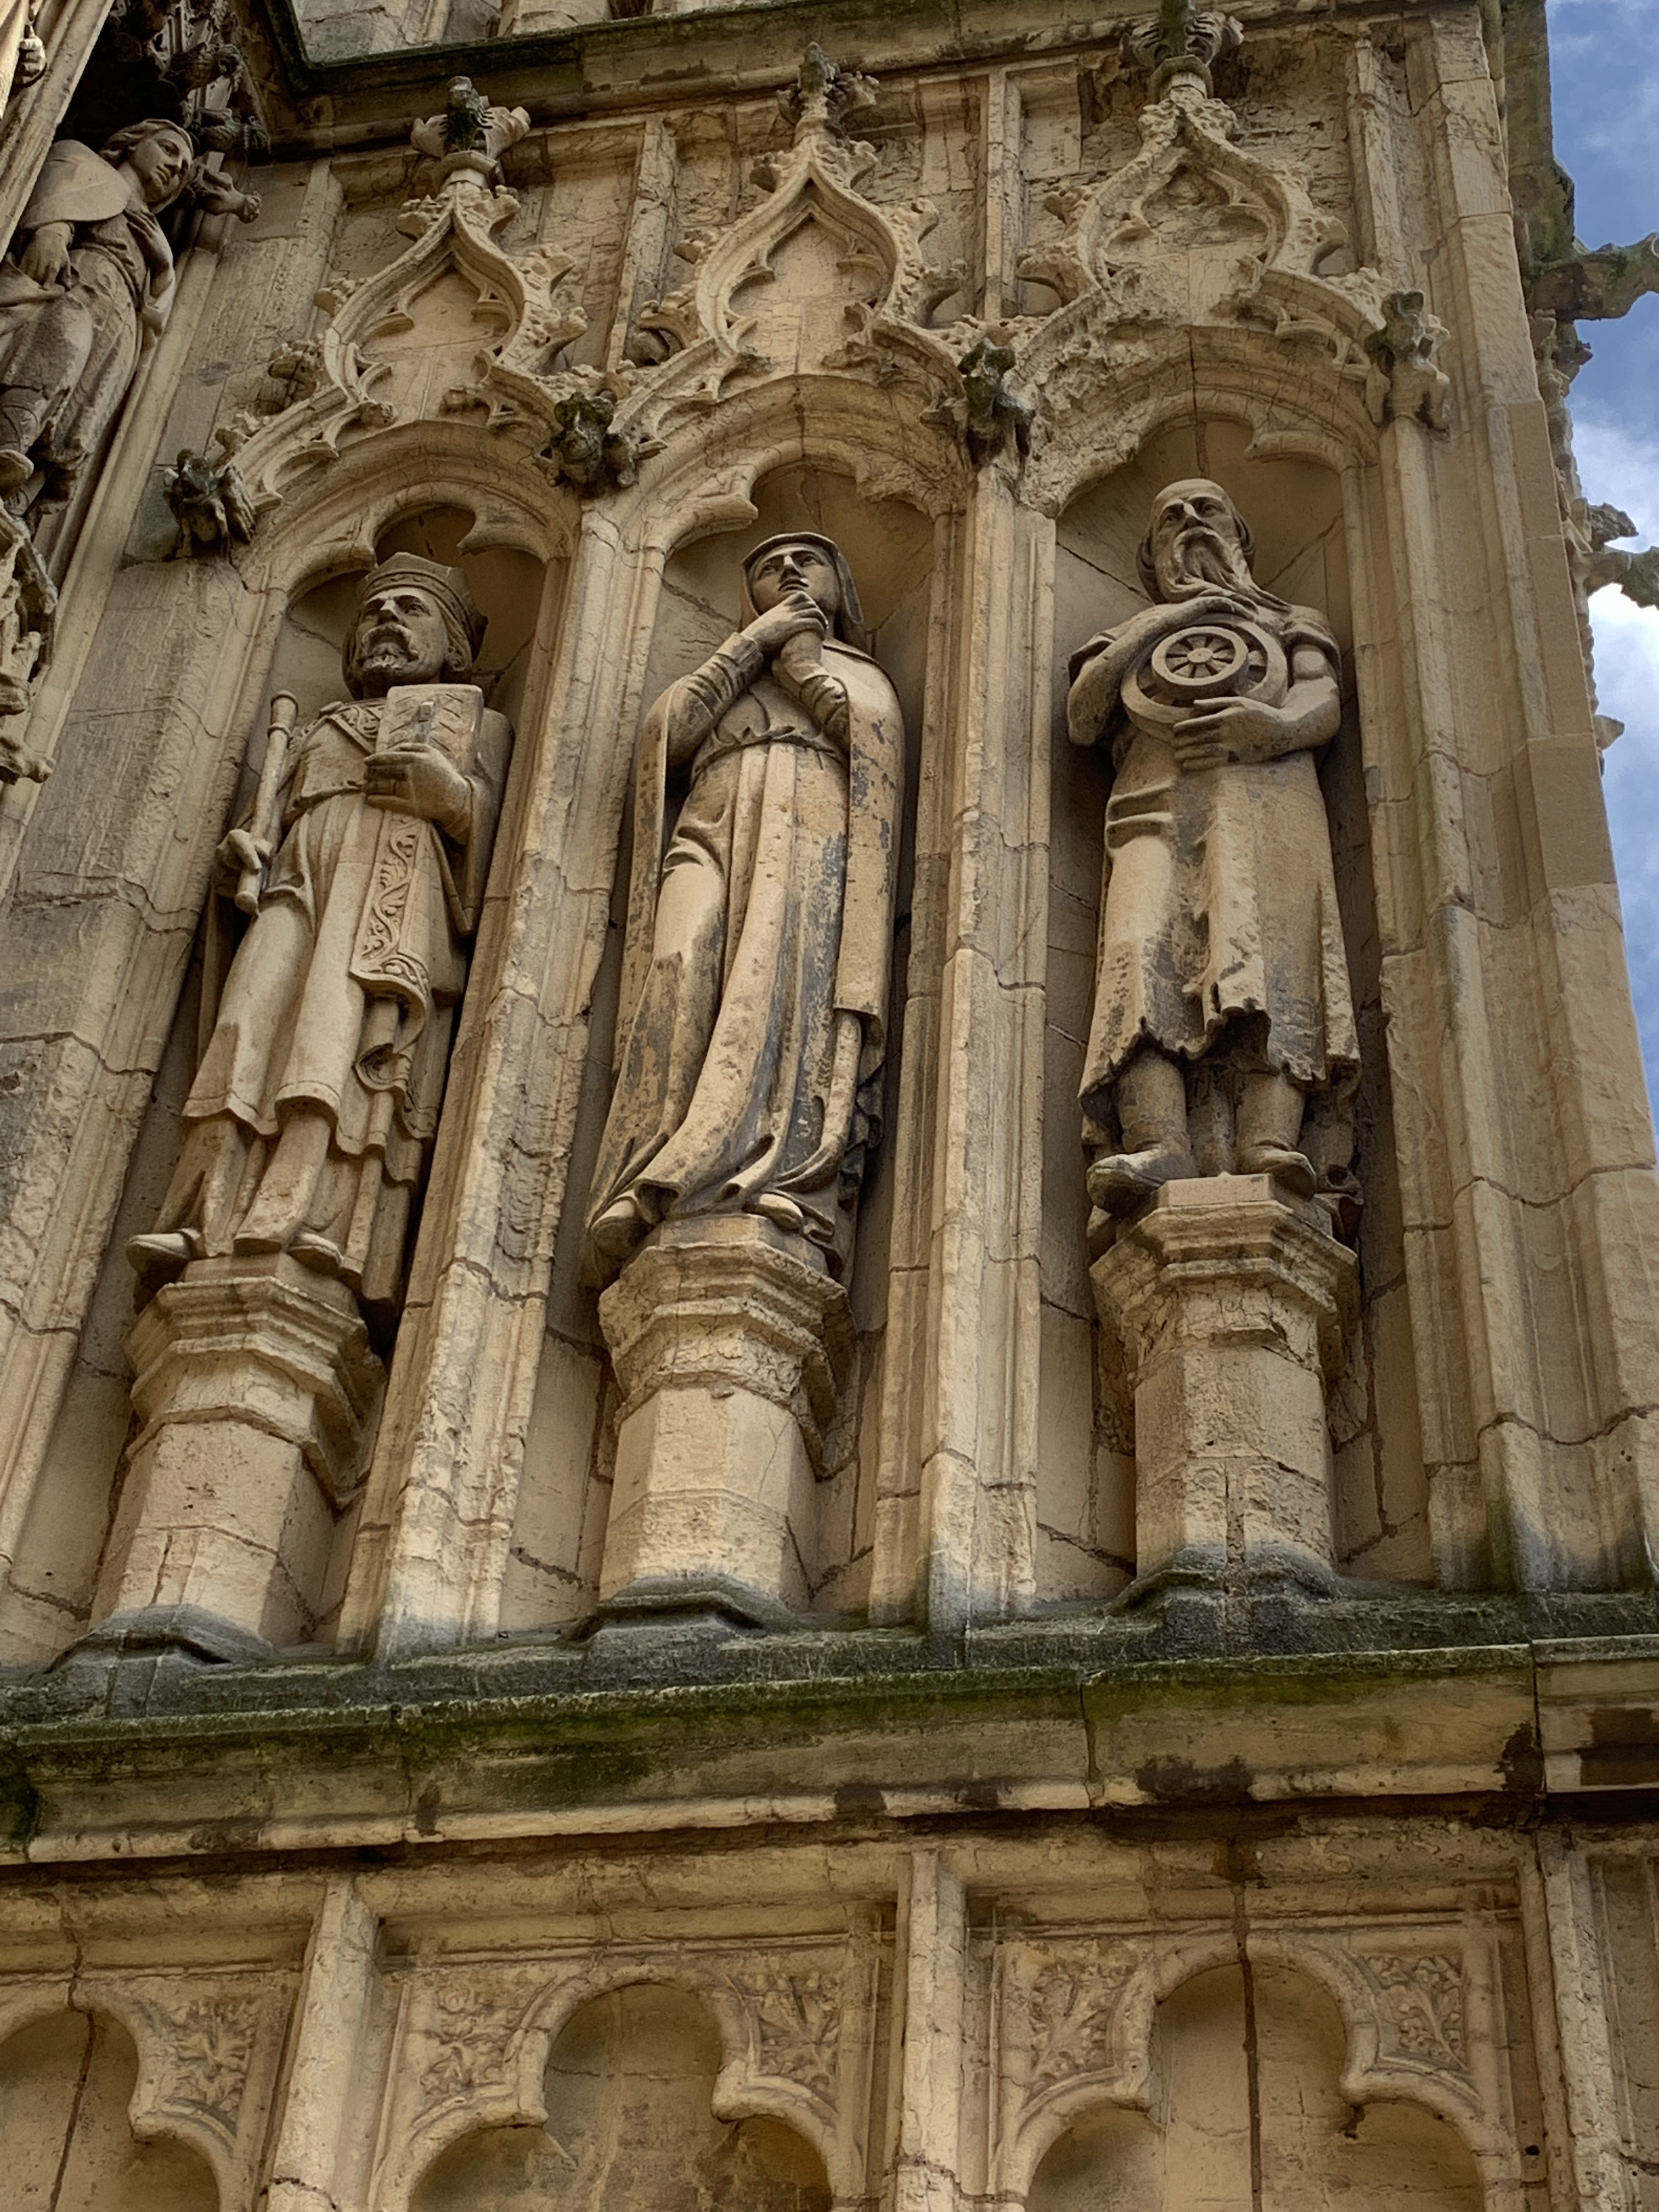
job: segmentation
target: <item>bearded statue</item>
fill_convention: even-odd
[[[358,1294],[372,1330],[384,1340],[400,1307],[406,1244],[435,1136],[453,1021],[482,903],[511,741],[510,727],[468,681],[484,628],[461,570],[401,553],[377,567],[365,583],[343,660],[349,699],[327,707],[288,748],[276,720],[252,817],[222,842],[204,982],[206,1046],[184,1111],[186,1139],[155,1231],[131,1240],[128,1255],[149,1291],[197,1260],[286,1253],[321,1274],[344,1279]],[[218,987],[226,927],[237,909],[252,914]]]
[[[1139,568],[1154,605],[1083,647],[1072,662],[1067,724],[1074,743],[1109,744],[1115,776],[1105,822],[1107,869],[1093,1015],[1082,1089],[1090,1197],[1107,1215],[1133,1212],[1169,1180],[1216,1173],[1270,1174],[1298,1196],[1352,1193],[1346,1107],[1358,1069],[1357,1036],[1334,882],[1329,830],[1315,760],[1340,721],[1338,648],[1322,616],[1276,598],[1253,580],[1251,535],[1226,491],[1199,478],[1171,483],[1155,498]]]

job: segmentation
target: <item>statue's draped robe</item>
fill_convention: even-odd
[[[72,222],[71,273],[62,287],[39,286],[9,259],[0,264],[0,392],[39,395],[34,435],[40,457],[67,473],[93,456],[126,394],[147,337],[162,327],[171,301],[174,269],[170,248],[157,218],[131,197],[127,179],[90,149],[70,140],[52,148],[18,229],[22,238],[46,222]]]
[[[594,1177],[591,1219],[629,1197],[647,1221],[766,1210],[761,1200],[779,1194],[803,1210],[806,1235],[838,1268],[850,1248],[849,1197],[879,1109],[902,770],[902,722],[893,688],[867,654],[830,639],[822,646],[823,668],[845,688],[849,709],[845,738],[827,735],[739,633],[655,702],[641,734],[637,772],[635,845],[613,1099]],[[857,1091],[845,1133],[824,1127],[841,1015],[858,1018]],[[670,775],[690,762],[690,783],[665,848]],[[836,1157],[815,1169],[827,1136]]]
[[[363,762],[374,749],[383,706],[379,702],[329,707],[297,744],[281,793],[282,841],[270,868],[258,914],[234,953],[184,1115],[190,1133],[158,1227],[200,1229],[210,1255],[229,1249],[235,1235],[264,1228],[283,1243],[298,1228],[329,1237],[370,1310],[390,1309],[400,1292],[406,1231],[437,1128],[455,1006],[465,981],[471,936],[477,927],[511,736],[504,717],[483,712],[470,757],[457,762],[471,789],[471,821],[465,841],[451,840],[429,822],[367,802]],[[279,1138],[304,1115],[321,1115],[328,1131],[324,1167],[295,1201]],[[470,713],[478,696],[471,687],[452,686]]]
[[[1111,735],[1115,773],[1105,820],[1106,872],[1094,1009],[1081,1090],[1085,1115],[1097,1129],[1109,1129],[1112,1085],[1139,1045],[1146,1042],[1189,1062],[1224,1048],[1238,1052],[1243,1065],[1285,1073],[1308,1092],[1346,1087],[1358,1068],[1358,1039],[1335,889],[1328,824],[1313,750],[1298,750],[1267,761],[1234,761],[1194,773],[1178,771],[1168,737],[1130,723],[1121,706],[1121,684],[1152,650],[1124,653],[1121,629],[1093,639],[1073,659],[1072,735],[1083,743]],[[1240,614],[1277,634],[1288,658],[1312,647],[1339,673],[1334,640],[1317,613],[1264,599],[1240,600]]]

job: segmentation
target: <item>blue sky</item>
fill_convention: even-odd
[[[1558,156],[1577,180],[1577,233],[1586,244],[1630,243],[1659,228],[1659,0],[1548,0],[1554,85],[1555,143]],[[1627,949],[1651,1095],[1659,1097],[1659,611],[1638,610],[1613,589],[1592,600],[1600,707],[1626,726],[1607,757],[1605,788],[1620,877]],[[1641,546],[1659,541],[1659,296],[1649,296],[1625,319],[1581,326],[1595,354],[1574,385],[1575,448],[1588,497],[1616,504],[1637,521]]]

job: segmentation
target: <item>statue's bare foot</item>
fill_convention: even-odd
[[[1169,1181],[1194,1176],[1195,1165],[1188,1151],[1173,1146],[1159,1146],[1132,1153],[1108,1154],[1098,1157],[1088,1170],[1086,1181],[1090,1200],[1104,1212],[1120,1214],[1133,1211]]]
[[[1237,1159],[1237,1172],[1242,1175],[1268,1175],[1281,1182],[1299,1197],[1310,1199],[1315,1194],[1317,1178],[1311,1163],[1302,1152],[1282,1146],[1265,1143],[1240,1148]]]
[[[589,1233],[592,1248],[605,1261],[619,1265],[627,1259],[647,1234],[652,1225],[633,1196],[624,1196],[606,1207],[592,1222]]]

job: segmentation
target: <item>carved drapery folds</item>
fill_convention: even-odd
[[[147,1304],[131,1337],[144,1427],[132,1450],[125,1520],[106,1570],[104,1611],[119,1616],[161,1602],[215,1613],[243,1632],[291,1642],[315,1618],[331,1521],[360,1486],[360,1453],[381,1378],[369,1341],[385,1346],[400,1308],[407,1249],[437,1129],[453,1022],[480,912],[512,736],[469,677],[484,628],[462,572],[406,553],[383,562],[366,581],[344,662],[350,694],[295,733],[292,700],[278,694],[249,816],[223,840],[208,931],[202,1062],[184,1109],[186,1137],[155,1227],[129,1246]],[[195,1491],[201,1451],[221,1453],[239,1428],[246,1484],[228,1480],[206,1514]],[[167,1572],[171,1531],[194,1524],[191,1565]]]
[[[160,216],[183,198],[250,220],[259,211],[258,198],[238,191],[200,158],[185,125],[155,116],[122,128],[97,149],[69,139],[52,146],[0,269],[0,497],[4,499],[6,544],[0,550],[0,782],[45,779],[51,763],[4,729],[5,720],[26,714],[51,654],[55,590],[34,543],[43,520],[65,507],[101,456],[141,364],[168,318],[175,284],[173,249]]]
[[[852,1344],[844,1291],[866,1151],[878,1133],[902,774],[903,726],[893,687],[867,653],[857,590],[841,550],[829,539],[800,532],[767,540],[744,560],[745,626],[655,703],[641,733],[615,1089],[594,1180],[588,1228],[591,1272],[613,1285],[599,1310],[627,1393],[603,1587],[612,1607],[654,1601],[678,1575],[702,1579],[740,1606],[805,1599],[799,1571],[814,1476]]]

